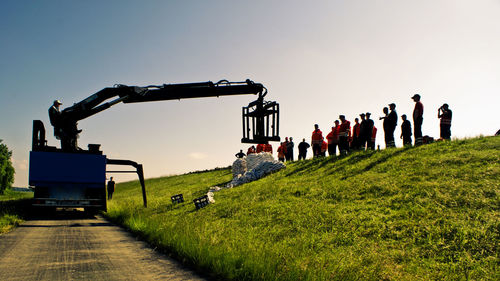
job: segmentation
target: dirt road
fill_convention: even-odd
[[[204,280],[191,271],[184,268],[175,261],[151,249],[144,242],[138,241],[127,232],[101,218],[86,217],[80,212],[64,212],[50,218],[36,218],[28,220],[12,232],[0,236],[0,280]]]

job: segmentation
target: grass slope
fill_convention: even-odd
[[[210,186],[230,181],[230,169],[147,180],[149,208],[141,208],[140,188],[137,182],[119,184],[107,214],[109,218],[124,225],[153,244],[201,270],[207,271],[217,278],[235,280],[474,280],[499,280],[500,248],[499,192],[500,184],[500,136],[475,139],[436,143],[415,148],[391,149],[374,152],[361,152],[337,159],[329,158],[308,160],[289,164],[286,169],[258,181],[215,193],[215,203],[196,212],[191,200],[205,193]],[[172,205],[169,196],[182,192],[186,200],[184,204]]]
[[[33,198],[33,193],[23,192],[18,192],[6,189],[4,194],[0,195],[0,234],[7,232],[13,228],[21,223],[26,212],[29,208],[30,202],[30,198]]]

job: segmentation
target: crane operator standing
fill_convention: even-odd
[[[62,118],[62,114],[59,107],[63,104],[59,100],[55,100],[52,105],[49,109],[49,117],[51,125],[54,127],[54,135],[56,139],[61,140],[61,149],[64,151],[72,151],[77,149],[76,142],[76,134],[74,138],[69,137],[67,133],[63,128],[68,127]],[[78,132],[77,129],[73,130]]]
[[[50,122],[51,124],[54,128],[54,135],[56,139],[60,139],[61,127],[60,117],[61,113],[59,108],[62,104],[59,100],[55,100],[52,106],[48,110]]]
[[[60,111],[60,105],[63,105],[59,100],[55,100],[52,106],[48,110],[50,122],[54,129],[54,135],[57,139],[61,141],[61,149],[66,152],[79,150],[77,143],[78,134],[82,131],[77,128],[77,122],[68,122],[68,119],[63,116],[63,112]]]

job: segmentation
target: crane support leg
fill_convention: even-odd
[[[142,190],[143,201],[144,207],[147,207],[147,201],[145,185],[144,177],[143,172],[143,167],[142,165],[130,160],[112,159],[107,159],[107,165],[125,165],[132,166],[136,168],[136,172],[138,175]],[[127,172],[132,172],[130,171],[108,171],[111,172],[122,172],[120,173]]]

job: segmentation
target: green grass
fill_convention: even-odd
[[[22,222],[23,218],[26,213],[28,209],[30,204],[30,200],[33,196],[33,193],[22,192],[18,192],[6,189],[4,194],[0,195],[0,234],[7,232]]]
[[[215,193],[215,203],[196,211],[192,199],[205,193],[209,187],[229,181],[231,177],[230,169],[146,180],[150,207],[143,209],[139,184],[135,182],[119,184],[107,214],[109,218],[125,226],[157,247],[217,278],[233,280],[500,280],[500,220],[499,216],[500,158],[500,137],[479,138],[436,143],[415,148],[391,149],[374,152],[360,152],[338,159],[328,158],[289,163],[286,169],[258,181]],[[175,205],[171,203],[170,196],[183,192],[186,203]]]

